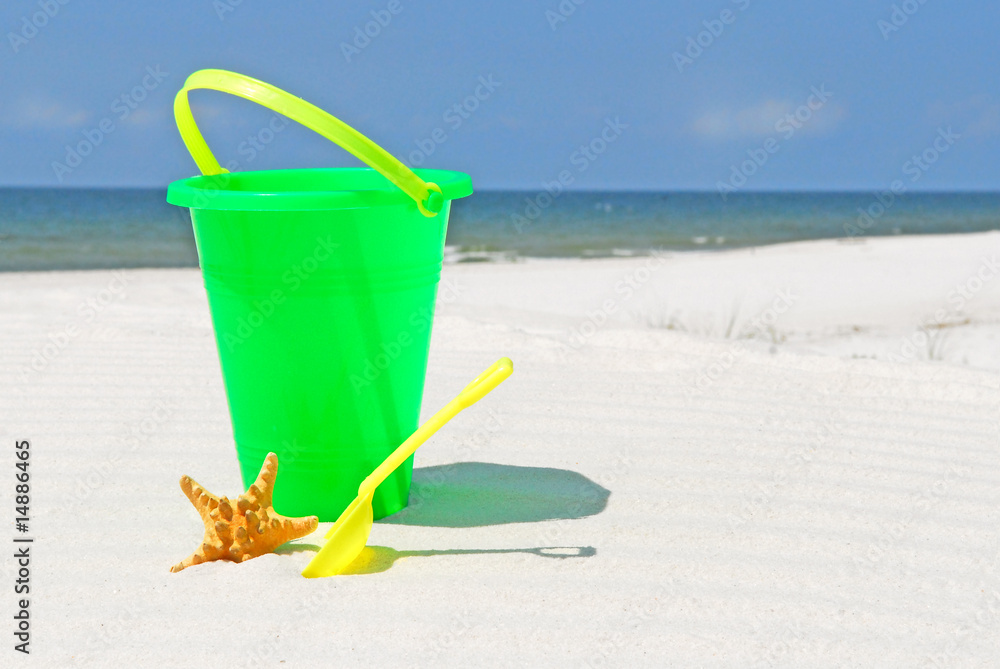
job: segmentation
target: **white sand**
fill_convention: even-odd
[[[985,261],[1000,255],[1000,234],[808,243],[734,252],[633,259],[448,266],[434,334],[423,414],[429,415],[500,354],[515,359],[515,375],[482,403],[459,417],[416,455],[421,507],[374,528],[375,573],[309,581],[299,576],[327,525],[298,547],[238,565],[219,563],[168,573],[201,539],[201,524],[176,483],[185,472],[219,495],[242,490],[200,274],[191,270],[125,271],[125,288],[104,308],[97,303],[113,272],[0,274],[0,423],[11,473],[15,438],[32,442],[32,661],[35,666],[374,666],[996,666],[1000,622],[1000,280],[971,281]],[[13,656],[14,564],[5,548],[0,615],[5,657]],[[935,311],[958,306],[948,293],[969,282],[964,308],[935,319]],[[13,516],[13,475],[0,485],[5,518]],[[49,360],[34,357],[74,324]]]

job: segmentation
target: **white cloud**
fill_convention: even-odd
[[[504,127],[513,130],[519,130],[528,127],[528,123],[523,118],[508,114],[501,113],[497,117],[500,124]]]
[[[190,105],[196,120],[201,119],[209,120],[219,117],[227,113],[231,113],[217,104],[202,102],[196,103],[192,101]]]
[[[77,128],[82,126],[88,121],[90,114],[86,109],[68,107],[62,103],[45,97],[35,96],[22,96],[11,103],[0,119],[3,124],[16,129],[56,129]]]
[[[124,125],[153,126],[171,122],[172,116],[172,109],[141,107],[130,113],[122,123]]]
[[[799,131],[802,135],[813,134],[824,134],[833,130],[846,115],[845,108],[829,100],[814,110],[804,105],[809,98],[817,105],[817,99],[807,97],[799,102],[769,98],[749,106],[735,109],[730,107],[706,110],[692,121],[689,128],[696,136],[710,140],[752,139],[775,135],[779,131],[775,126],[791,115],[798,113]]]
[[[967,99],[954,102],[936,102],[928,108],[928,117],[933,125],[953,125],[956,131],[971,138],[985,139],[991,137],[1000,136],[1000,103],[993,102],[988,95],[977,95]]]

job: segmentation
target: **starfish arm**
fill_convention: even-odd
[[[178,572],[188,567],[210,561],[221,559],[225,559],[226,554],[224,542],[220,541],[211,541],[207,535],[205,541],[191,555],[172,567],[170,571],[174,573]]]
[[[287,525],[290,529],[292,535],[292,539],[296,539],[307,536],[315,531],[318,526],[318,516],[310,516],[302,518],[287,518]]]
[[[314,516],[305,518],[285,518],[274,513],[273,508],[270,520],[267,524],[262,523],[260,534],[251,534],[255,549],[261,553],[272,552],[279,547],[289,542],[311,534],[318,527],[318,518]]]
[[[171,573],[176,573],[186,568],[200,563],[205,560],[196,552],[170,568]]]
[[[218,506],[219,499],[210,493],[199,484],[188,476],[181,476],[180,484],[181,489],[188,498],[199,513],[203,520],[207,523],[212,510]]]
[[[275,528],[274,530],[278,536],[283,537],[283,543],[307,536],[315,531],[318,526],[318,516],[313,516],[298,518],[289,518],[276,513],[272,508],[270,527]]]
[[[266,457],[256,481],[252,484],[248,490],[247,495],[250,501],[258,505],[262,508],[270,507],[272,503],[273,490],[276,478],[278,463],[278,459],[276,453],[270,452]]]

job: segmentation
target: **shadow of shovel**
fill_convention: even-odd
[[[381,573],[391,568],[397,560],[412,557],[423,557],[455,555],[504,554],[517,553],[530,554],[546,558],[562,559],[591,557],[597,553],[594,547],[546,547],[515,549],[460,549],[409,551],[398,551],[390,547],[368,545],[356,559],[340,575],[355,575]]]

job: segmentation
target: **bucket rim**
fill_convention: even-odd
[[[355,209],[409,204],[418,209],[413,199],[378,171],[370,168],[304,168],[298,169],[243,171],[211,175],[196,176],[178,180],[169,184],[166,199],[168,203],[199,210],[272,211],[305,211]],[[425,180],[434,182],[440,187],[443,198],[447,201],[472,195],[473,190],[471,178],[467,173],[447,170],[427,169],[414,169],[415,173]],[[363,181],[364,188],[292,190],[267,186],[267,182],[288,181],[298,176],[311,181],[328,176],[334,184],[338,176]]]

